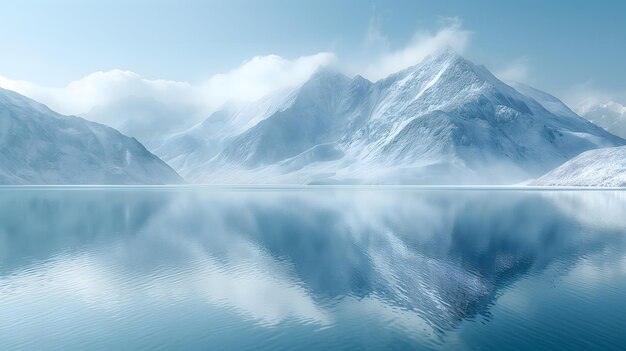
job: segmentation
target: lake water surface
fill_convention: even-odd
[[[626,348],[626,191],[543,191],[398,188],[297,188],[293,189],[190,188],[0,188],[0,350],[126,350],[159,349],[194,350],[237,349],[273,350],[382,349],[518,350],[523,349],[618,350]]]

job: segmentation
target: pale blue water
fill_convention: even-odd
[[[518,350],[522,349],[613,350],[626,349],[626,191],[525,191],[398,188],[390,189],[240,189],[184,188],[18,189],[0,188],[0,350],[130,350],[153,349],[192,350],[239,349],[271,350],[374,349]]]

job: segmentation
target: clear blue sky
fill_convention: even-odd
[[[626,1],[495,1],[340,0],[174,1],[153,0],[131,1],[7,0],[0,3],[0,75],[47,84],[64,84],[94,71],[120,68],[135,71],[146,77],[196,82],[214,74],[233,68],[253,56],[273,53],[289,58],[330,50],[343,59],[350,59],[363,43],[371,20],[375,18],[381,32],[389,38],[392,46],[403,46],[418,29],[436,29],[440,17],[459,17],[464,29],[473,32],[466,56],[476,62],[495,66],[524,57],[531,67],[531,74],[536,86],[549,91],[563,90],[572,85],[590,81],[606,89],[623,89],[626,76],[624,68],[626,61]]]

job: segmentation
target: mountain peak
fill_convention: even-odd
[[[448,47],[429,56],[422,62],[374,83],[359,76],[351,78],[328,67],[321,68],[294,92],[295,98],[284,109],[248,124],[249,128],[224,142],[200,165],[186,166],[185,175],[195,180],[223,182],[222,167],[240,167],[236,174],[228,174],[228,180],[248,182],[250,178],[261,182],[371,182],[375,183],[506,182],[515,182],[542,174],[580,152],[599,147],[622,145],[626,142],[581,119],[574,114],[558,113],[542,98],[548,109],[535,100],[500,81],[483,66],[476,65]],[[475,174],[473,179],[459,177],[464,172]]]
[[[461,69],[467,72],[476,72],[480,69],[451,48],[447,47],[427,56],[422,60],[414,65],[393,74],[382,80],[394,80],[401,79],[417,72],[429,72],[434,75],[439,72],[453,68],[456,69]]]
[[[312,93],[316,95],[319,93],[330,94],[334,91],[338,91],[342,90],[350,84],[351,80],[349,77],[332,68],[326,67],[322,67],[315,71],[311,76],[299,89],[299,95]]]
[[[334,80],[338,79],[345,80],[350,80],[347,76],[337,70],[336,68],[327,66],[321,66],[309,77],[308,81],[327,80]]]
[[[420,62],[416,64],[409,68],[409,70],[419,69],[423,67],[431,67],[434,69],[438,69],[445,66],[449,67],[453,67],[463,65],[467,65],[472,67],[476,66],[461,55],[452,49],[448,47],[446,47],[427,56]]]
[[[466,59],[452,48],[448,46],[435,52],[426,57],[423,61],[463,61]]]

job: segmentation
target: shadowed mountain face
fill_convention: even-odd
[[[528,87],[515,89],[500,81],[482,66],[477,66],[451,51],[446,51],[423,62],[375,83],[370,82],[358,76],[352,79],[333,71],[321,70],[295,91],[282,92],[241,108],[220,111],[211,116],[201,125],[166,140],[155,152],[174,165],[182,175],[196,182],[221,183],[469,183],[512,183],[542,174],[584,151],[601,147],[624,145],[626,141],[609,133],[578,116],[554,97]],[[216,130],[222,131],[217,135],[211,133]]]
[[[34,101],[11,91],[0,89],[0,184],[174,184],[183,182],[177,173],[157,157],[148,151],[136,140],[123,135],[114,129],[76,117],[61,115]]]

